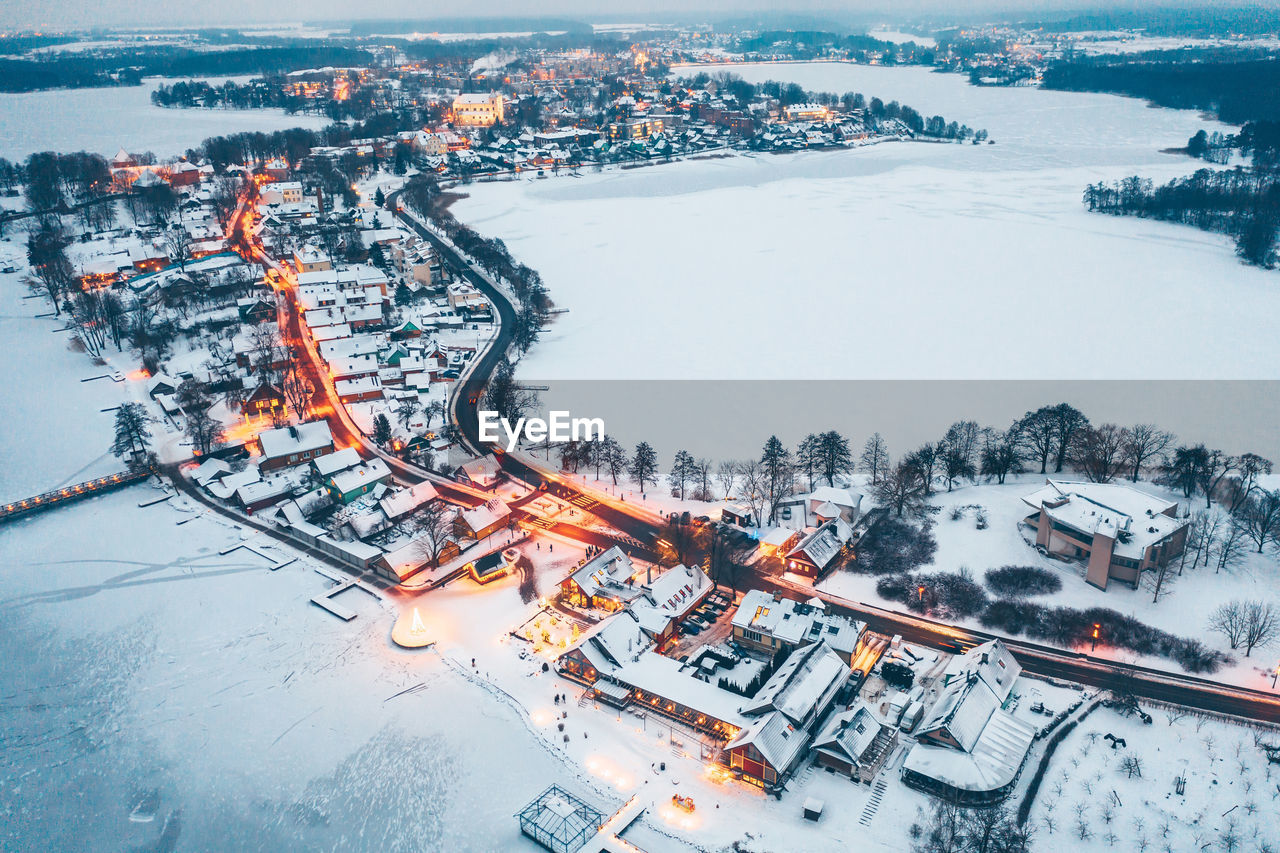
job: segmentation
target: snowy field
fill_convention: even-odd
[[[1159,180],[1189,173],[1196,163],[1159,150],[1182,145],[1197,129],[1229,129],[1192,112],[1148,108],[1139,100],[1100,95],[968,86],[963,77],[924,70],[821,63],[732,67],[750,80],[787,79],[816,90],[862,92],[989,130],[994,146],[885,143],[863,149],[703,160],[555,179],[471,186],[453,212],[484,233],[502,237],[517,258],[540,271],[558,306],[569,308],[522,363],[521,374],[536,380],[710,378],[1040,379],[1275,378],[1280,350],[1273,328],[1280,313],[1280,287],[1274,274],[1242,266],[1225,238],[1181,226],[1087,214],[1079,201],[1085,184],[1140,172]],[[1231,328],[1230,345],[1203,329]]]
[[[1280,741],[1275,732],[1263,732],[1162,708],[1149,708],[1154,718],[1151,727],[1104,707],[1088,715],[1056,750],[1030,814],[1037,850],[1086,853],[1103,849],[1127,851],[1267,851],[1280,845],[1278,774],[1254,739],[1258,734],[1271,745]],[[1124,739],[1124,745],[1113,750],[1106,734]],[[1184,793],[1177,793],[1176,781],[1185,778]]]
[[[49,150],[64,152],[85,150],[111,157],[122,147],[131,152],[151,151],[159,157],[179,155],[209,137],[244,131],[271,131],[294,127],[321,128],[330,122],[325,116],[289,115],[281,110],[172,109],[152,105],[149,94],[161,83],[176,82],[163,78],[147,78],[141,86],[55,90],[27,93],[0,93],[0,157],[19,162],[33,152]],[[206,78],[213,85],[229,79],[245,82],[249,76]]]

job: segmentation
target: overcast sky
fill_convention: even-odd
[[[531,16],[564,15],[588,21],[604,18],[615,20],[633,10],[637,21],[662,20],[671,8],[694,8],[711,13],[766,11],[777,13],[782,7],[798,13],[807,11],[842,16],[861,13],[883,13],[885,18],[964,9],[971,14],[1001,9],[1053,9],[1095,7],[1198,5],[1243,5],[1242,0],[1210,0],[1198,4],[1184,0],[1131,0],[1117,3],[1113,0],[908,0],[807,0],[781,5],[775,0],[698,0],[688,3],[636,0],[603,3],[597,0],[548,0],[532,3],[509,0],[475,0],[427,3],[400,0],[216,0],[3,0],[0,4],[0,27],[28,30],[101,26],[146,28],[161,25],[196,25],[241,26],[267,22],[397,18],[428,18],[501,15]],[[1261,5],[1275,6],[1280,0],[1262,0]]]

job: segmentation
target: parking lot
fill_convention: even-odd
[[[706,598],[708,602],[715,600],[728,602],[721,614],[709,623],[708,627],[695,634],[686,634],[678,627],[677,641],[667,655],[678,658],[683,655],[690,654],[703,646],[716,644],[730,637],[732,633],[732,618],[740,597],[727,587],[723,587],[718,591],[714,592]]]

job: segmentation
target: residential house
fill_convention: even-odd
[[[806,754],[813,733],[849,679],[851,670],[841,657],[823,642],[819,641],[793,651],[753,697],[742,706],[741,714],[748,722],[725,747],[731,769],[744,780],[770,791],[780,790]]]
[[[262,456],[258,469],[265,471],[305,463],[317,457],[333,451],[332,435],[327,421],[319,420],[296,425],[291,425],[263,432],[258,435],[257,442]]]
[[[917,743],[905,757],[902,780],[913,787],[969,805],[987,805],[1004,799],[1013,787],[1035,736],[1035,728],[1004,709],[1021,668],[998,639],[974,648],[954,661],[947,681],[916,732]]]
[[[842,516],[838,514],[805,536],[801,540],[785,557],[787,571],[816,580],[830,568],[834,566],[844,547],[852,537],[852,529]]]
[[[385,462],[380,458],[375,458],[367,462],[338,472],[328,477],[325,484],[330,494],[339,504],[349,504],[363,496],[372,492],[390,479],[391,473]]]
[[[859,702],[855,707],[830,716],[813,740],[812,751],[818,766],[832,769],[862,783],[870,784],[898,743],[898,729],[879,720],[868,706]]]
[[[850,666],[865,642],[865,623],[836,614],[826,614],[825,603],[815,597],[805,604],[772,592],[751,589],[744,596],[732,618],[733,638],[742,645],[772,655],[780,649],[792,649],[821,640]]]

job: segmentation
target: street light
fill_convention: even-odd
[[[1280,678],[1280,663],[1278,663],[1276,668],[1273,674],[1273,690],[1277,685],[1277,679]]]
[[[923,596],[925,589],[924,585],[919,585],[917,590],[918,596],[918,600],[921,604],[923,600]]]
[[[1096,651],[1096,648],[1099,636],[1100,627],[1100,623],[1095,623],[1093,627],[1092,638],[1092,650]]]

